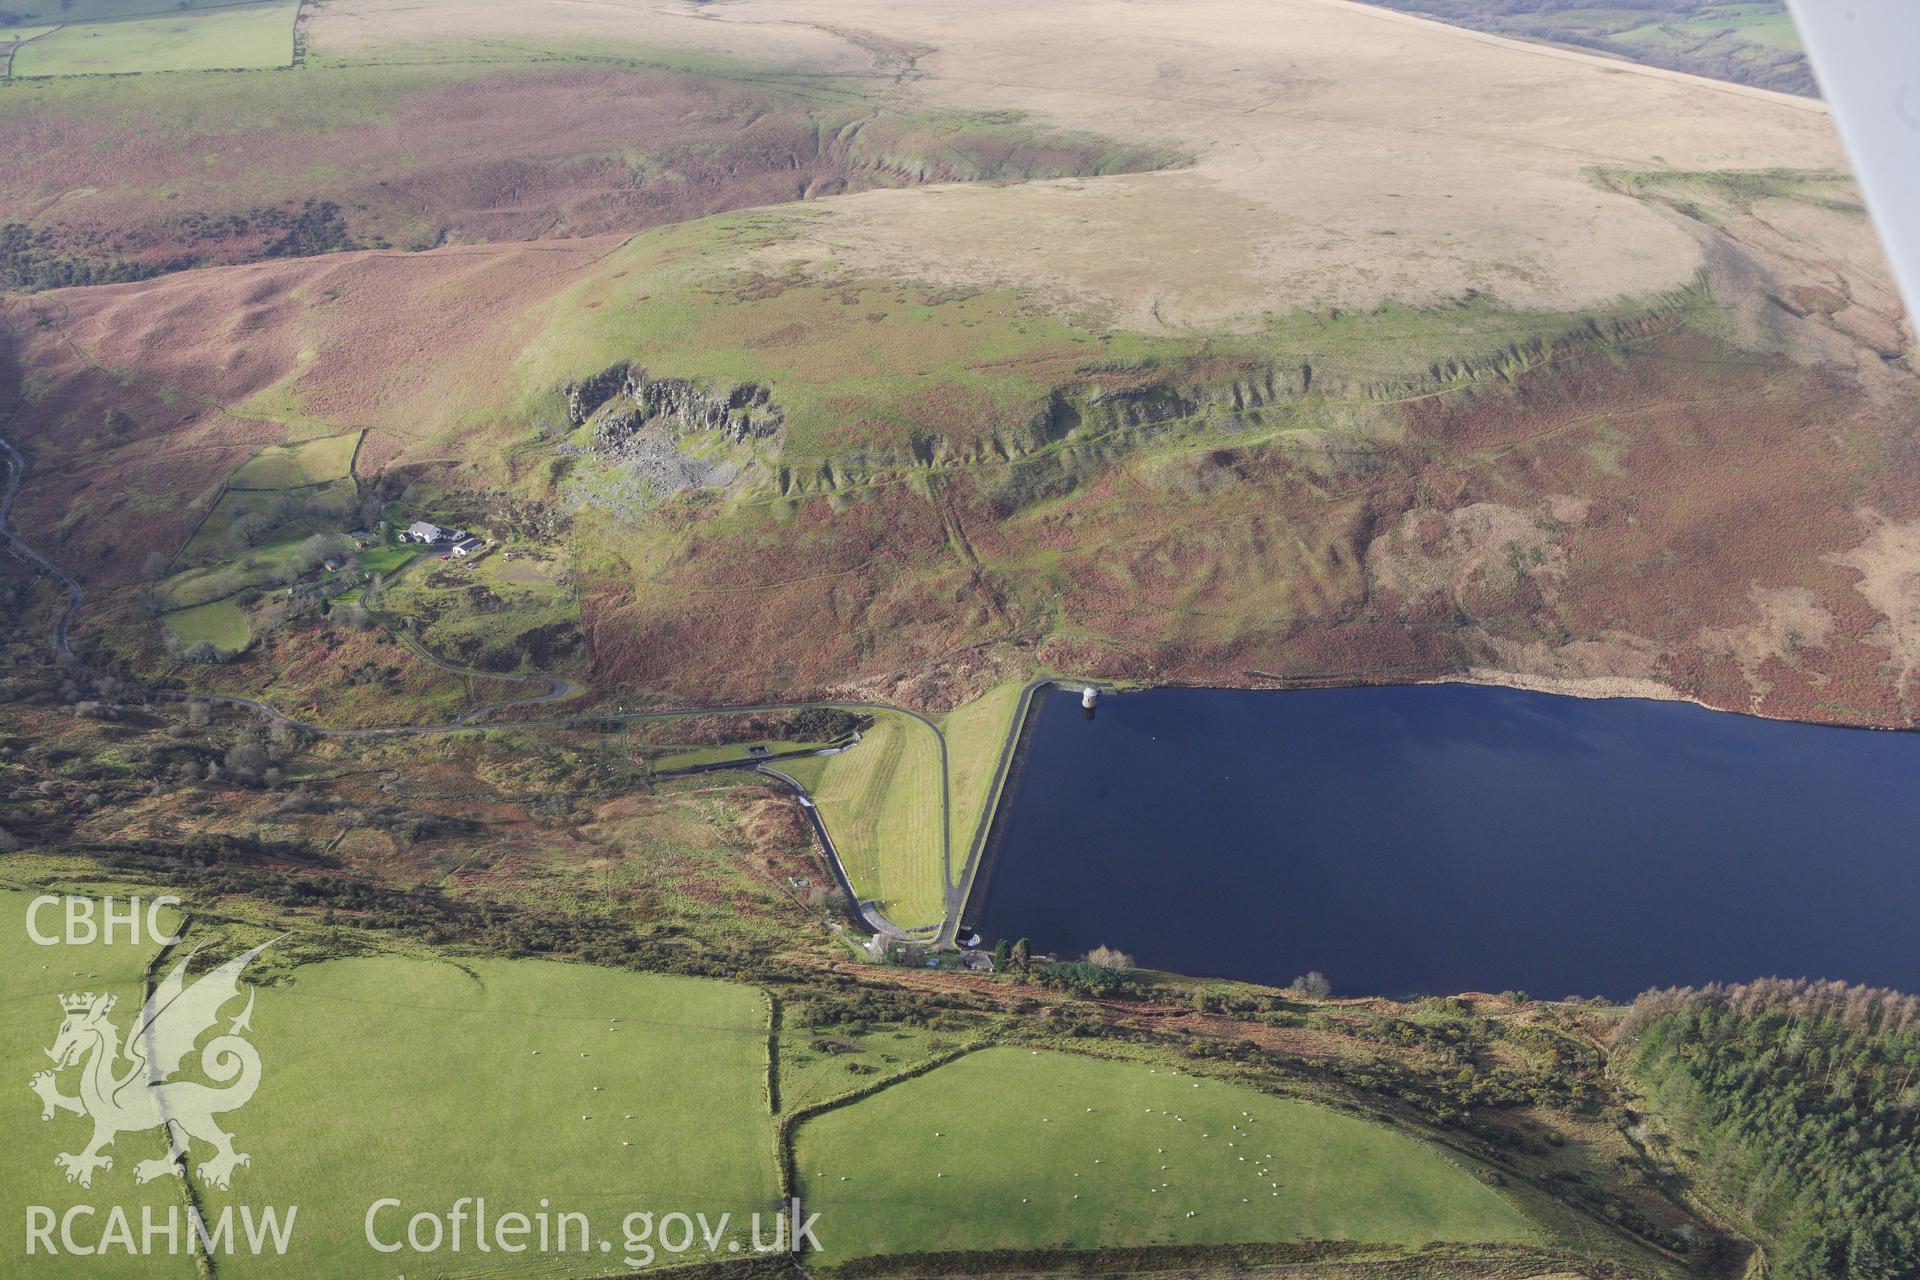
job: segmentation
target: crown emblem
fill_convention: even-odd
[[[249,1031],[254,990],[245,988],[246,1010],[226,1021],[221,1010],[242,997],[241,973],[271,942],[240,953],[189,984],[186,975],[195,953],[180,958],[138,1005],[132,1040],[125,1043],[109,1015],[121,997],[109,992],[52,992],[65,1015],[52,1046],[42,1050],[51,1067],[34,1073],[27,1084],[41,1101],[40,1118],[51,1121],[61,1111],[92,1119],[92,1137],[85,1147],[54,1157],[69,1182],[88,1189],[99,1172],[112,1170],[115,1158],[103,1152],[120,1135],[157,1130],[168,1143],[166,1152],[138,1162],[131,1172],[136,1185],[164,1176],[184,1177],[190,1142],[212,1147],[211,1154],[194,1162],[193,1175],[211,1189],[229,1190],[234,1170],[251,1163],[216,1117],[241,1108],[254,1096],[261,1079],[260,1054],[243,1033]],[[195,1059],[204,1080],[178,1078],[184,1062]],[[80,1086],[75,1097],[60,1091],[62,1073]]]

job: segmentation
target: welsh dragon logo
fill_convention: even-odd
[[[198,1175],[209,1185],[226,1190],[235,1167],[252,1163],[215,1118],[242,1106],[253,1097],[262,1075],[259,1053],[240,1033],[251,1030],[252,987],[244,1010],[198,1051],[203,1073],[223,1088],[173,1078],[204,1032],[217,1025],[221,1009],[239,996],[239,974],[270,942],[225,962],[189,986],[185,976],[194,952],[178,963],[145,1002],[130,1038],[124,1043],[109,1016],[117,1003],[113,995],[72,994],[59,997],[65,1016],[53,1046],[45,1051],[55,1068],[34,1074],[29,1086],[41,1098],[43,1121],[63,1110],[93,1119],[93,1138],[79,1154],[57,1154],[55,1162],[71,1181],[90,1188],[95,1170],[112,1170],[114,1160],[101,1152],[122,1133],[164,1126],[170,1148],[164,1156],[140,1161],[134,1166],[135,1181],[142,1184],[164,1175],[181,1176],[192,1138],[211,1146],[214,1154],[198,1163]],[[60,1093],[56,1075],[75,1066],[80,1070],[78,1097]]]

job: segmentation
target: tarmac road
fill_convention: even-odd
[[[199,701],[250,711],[274,723],[320,737],[347,739],[437,735],[486,727],[572,727],[588,722],[636,722],[698,715],[797,711],[816,706],[869,711],[885,710],[913,718],[934,735],[940,755],[943,872],[946,886],[945,918],[931,939],[937,945],[952,944],[989,834],[990,821],[983,819],[967,852],[959,879],[953,875],[952,813],[948,743],[937,725],[922,713],[893,704],[842,700],[696,707],[481,721],[495,713],[562,702],[587,692],[586,686],[567,677],[532,674],[505,674],[458,666],[434,655],[397,627],[393,632],[417,658],[449,674],[547,687],[541,694],[486,703],[442,724],[345,728],[322,725],[290,716],[266,702],[238,695],[156,691],[154,697]],[[70,626],[86,594],[76,580],[21,538],[11,524],[12,507],[27,472],[25,460],[9,442],[0,437],[0,460],[8,469],[7,487],[0,497],[0,532],[18,553],[61,582],[70,599],[56,624],[55,645],[60,661],[81,670],[91,670],[75,658],[70,647]],[[1042,677],[1027,683],[1019,702],[1012,731],[1002,746],[988,800],[997,801],[1034,693],[1045,687],[1081,682]],[[800,797],[840,885],[859,903],[816,806],[800,782],[762,766],[756,771],[780,779]],[[870,926],[903,938],[919,936],[863,912]],[[1104,691],[1112,686],[1092,682]]]

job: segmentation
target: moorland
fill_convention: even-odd
[[[1763,715],[1906,729],[1920,716],[1914,338],[1821,103],[1334,0],[954,5],[334,0],[159,16],[83,0],[68,15],[8,14],[0,183],[0,408],[10,555],[0,559],[0,877],[20,892],[181,892],[209,960],[280,935],[255,1025],[287,1075],[259,1105],[260,1177],[300,1188],[343,1276],[359,1184],[340,1169],[363,1114],[328,1083],[384,1045],[376,1123],[430,1136],[472,1122],[457,1151],[502,1197],[538,1197],[562,1168],[612,1188],[758,1206],[801,1191],[844,1224],[814,1260],[844,1275],[1259,1268],[1277,1275],[1899,1276],[1913,1269],[1914,1001],[1813,981],[1649,994],[1633,1004],[1513,991],[1394,1001],[1186,977],[1008,947],[993,974],[964,969],[950,942],[1027,699],[1050,678],[1259,688],[1450,679],[1668,698]],[[37,975],[29,952],[0,989],[22,1078],[73,982],[137,992],[152,954]],[[628,1138],[577,1095],[636,1083],[546,1070],[568,1035],[647,1033],[648,1106]],[[1212,1145],[1239,1126],[1287,1131],[1330,1162],[1263,1149],[1269,1206]],[[8,1199],[68,1196],[37,1133],[0,1177]],[[541,1151],[491,1107],[535,1093]],[[441,1194],[397,1154],[381,1173]],[[718,1125],[696,1160],[686,1121]]]

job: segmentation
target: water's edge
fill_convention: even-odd
[[[1486,901],[1464,905],[1437,894],[1435,915],[1479,932],[1465,949],[1454,939],[1450,974],[1418,975],[1421,940],[1387,934],[1376,945],[1401,963],[1391,982],[1448,984],[1476,968],[1476,946],[1489,973],[1512,978],[1549,917],[1586,930],[1579,989],[1627,991],[1628,956],[1643,946],[1673,959],[1672,981],[1696,981],[1715,966],[1777,963],[1792,974],[1910,982],[1877,896],[1920,903],[1907,853],[1920,815],[1904,798],[1912,748],[1864,735],[1808,736],[1844,726],[1730,712],[1672,694],[1646,699],[1624,689],[1539,689],[1473,675],[1430,680],[1255,689],[1170,686],[1108,691],[1094,717],[1118,716],[1124,730],[1077,738],[1079,710],[1054,690],[1038,690],[1025,707],[960,918],[987,935],[1031,936],[1038,949],[1080,951],[1071,933],[1091,929],[1120,942],[1188,931],[1182,960],[1153,967],[1269,982],[1205,936],[1249,894],[1341,916],[1350,936],[1388,928],[1437,874],[1444,890],[1481,882]],[[1878,931],[1866,948],[1845,939],[1854,911],[1798,881],[1809,848],[1836,859],[1835,891],[1854,894],[1861,928]],[[1663,899],[1687,894],[1706,932],[1690,950],[1671,943],[1695,925]],[[1806,946],[1773,945],[1800,924],[1814,934]],[[1251,695],[1320,693],[1314,705]],[[1560,982],[1570,970],[1564,954],[1540,978]],[[1490,702],[1430,695],[1483,688]],[[1594,921],[1609,911],[1617,934],[1593,935]],[[1506,936],[1499,912],[1531,917]],[[1188,698],[1152,708],[1132,695]],[[1741,968],[1726,980],[1764,976]]]

